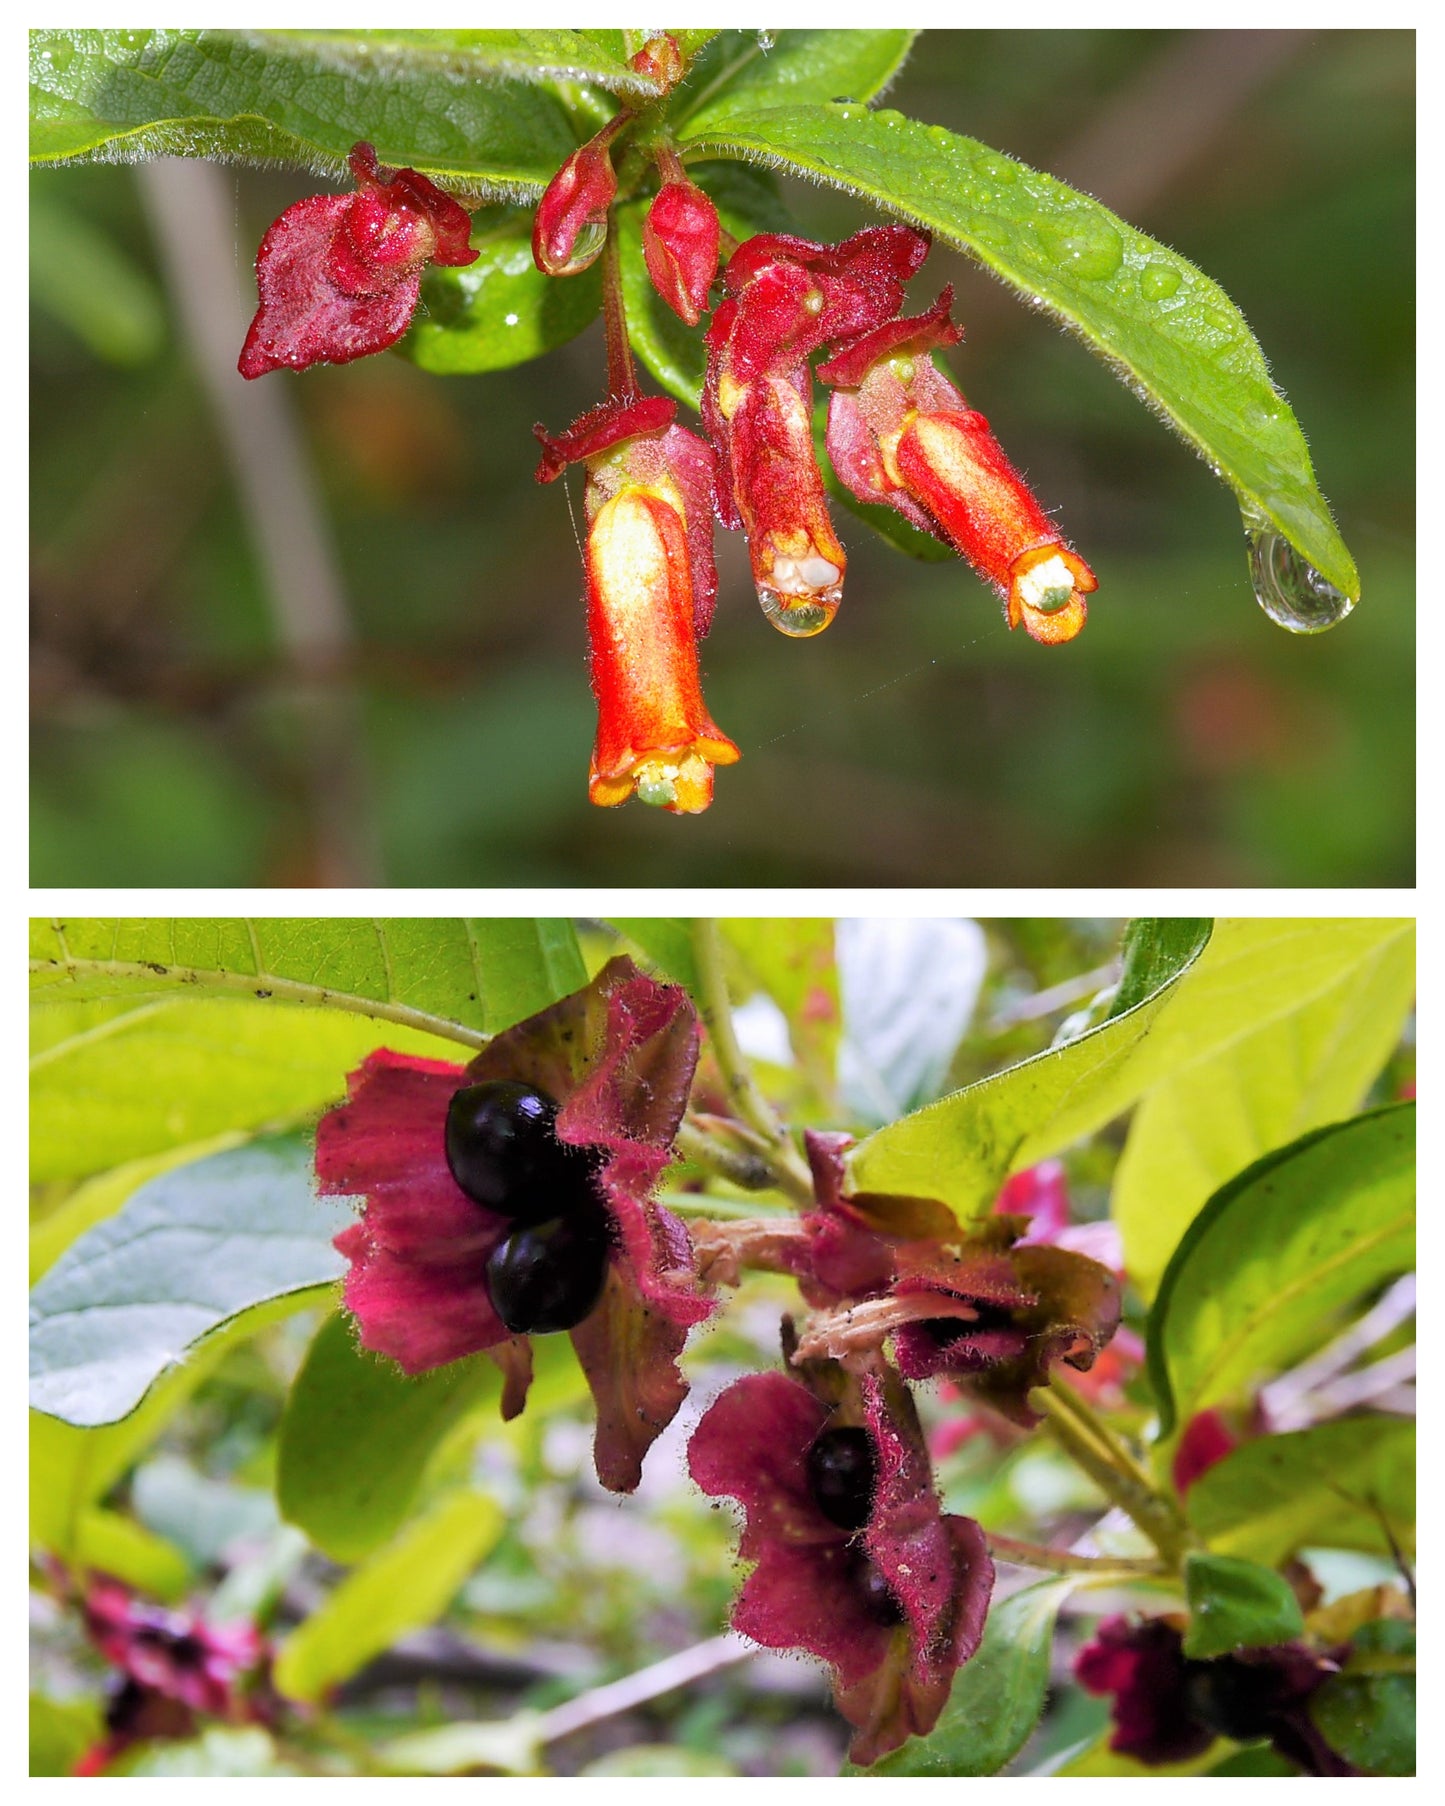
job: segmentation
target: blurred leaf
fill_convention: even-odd
[[[638,918],[610,917],[610,924],[635,944],[663,977],[681,985],[696,996],[698,984],[692,944],[693,918],[658,917]]]
[[[536,194],[576,145],[565,111],[552,94],[512,79],[458,81],[450,70],[397,53],[356,53],[300,32],[40,30],[30,33],[30,155],[35,162],[179,155],[293,164],[346,181],[345,159],[355,141],[370,140],[383,163],[413,167],[455,190],[481,194]],[[468,52],[473,74],[486,60]]]
[[[558,281],[537,269],[532,256],[530,214],[511,214],[497,225],[473,232],[472,246],[480,253],[475,263],[463,268],[430,266],[423,277],[420,305],[410,329],[394,349],[423,369],[438,375],[476,374],[524,363],[574,338],[596,318],[601,306],[601,263],[574,278]]]
[[[912,30],[821,29],[777,31],[765,50],[756,32],[722,32],[693,70],[673,106],[674,124],[692,139],[734,115],[762,108],[847,100],[866,101],[881,92],[896,75],[919,33]]]
[[[683,129],[683,143],[791,168],[874,201],[969,251],[1032,304],[1046,309],[1074,332],[1197,450],[1251,512],[1270,520],[1316,569],[1352,599],[1360,595],[1356,568],[1316,486],[1306,444],[1289,406],[1270,380],[1264,357],[1243,318],[1223,290],[1183,258],[1129,225],[1087,196],[978,142],[888,111],[871,112],[863,106],[780,105],[781,96],[758,92],[747,106],[709,106]]]
[[[1129,1277],[1149,1298],[1182,1232],[1212,1191],[1260,1155],[1356,1109],[1397,1043],[1416,986],[1413,921],[1364,919],[1296,925],[1296,950],[1278,947],[1280,973],[1309,978],[1297,1005],[1152,1090],[1135,1115],[1113,1185],[1111,1212],[1123,1233]],[[1299,958],[1302,940],[1309,949],[1308,965]]]
[[[31,1063],[31,1172],[36,1180],[93,1174],[160,1150],[217,1136],[224,1131],[254,1129],[310,1113],[344,1095],[346,1077],[382,1039],[394,1050],[436,1059],[458,1059],[457,1044],[392,1023],[383,1031],[370,1019],[337,1011],[191,994],[137,1000],[141,1008],[47,1046]]]
[[[841,1021],[839,974],[835,953],[835,929],[831,918],[760,919],[731,917],[721,923],[722,931],[752,978],[779,1007],[786,1019],[793,1053],[821,1098],[831,1098],[834,1089]]]
[[[965,918],[842,918],[836,928],[838,979],[842,997],[843,1033],[839,1057],[839,1081],[844,1100],[858,1119],[867,1124],[890,1122],[936,1098],[973,1012],[987,967],[986,941],[979,924]]]
[[[1219,1761],[1205,1771],[1209,1777],[1246,1776],[1299,1777],[1299,1769],[1280,1755],[1268,1744],[1255,1744],[1241,1749]]]
[[[1235,1557],[1195,1552],[1186,1557],[1185,1586],[1191,1619],[1183,1640],[1184,1655],[1201,1660],[1223,1655],[1241,1647],[1256,1647],[1288,1642],[1302,1635],[1304,1626],[1299,1603],[1287,1580],[1267,1567]]]
[[[298,1772],[280,1759],[270,1736],[262,1729],[212,1727],[192,1741],[142,1743],[107,1769],[106,1773],[142,1777],[226,1778],[252,1776],[291,1776]]]
[[[464,1580],[497,1541],[506,1521],[494,1500],[469,1490],[450,1496],[398,1536],[395,1542],[344,1578],[327,1600],[286,1639],[278,1654],[273,1677],[280,1692],[294,1699],[315,1702],[410,1630],[432,1623],[446,1608]]]
[[[1053,1152],[1117,1114],[1158,1074],[1163,1017],[1176,1001],[1199,985],[1199,976],[1188,958],[1134,1009],[1058,1047],[951,1094],[873,1133],[848,1156],[851,1190],[941,1198],[963,1219],[988,1209],[1004,1176]],[[1193,1039],[1182,1036],[1166,1047],[1163,1064],[1194,1056]]]
[[[160,295],[150,277],[120,248],[113,237],[59,199],[52,190],[31,195],[29,243],[30,300],[68,328],[95,357],[122,368],[143,364],[158,355],[166,342],[167,326]]]
[[[69,1557],[76,1568],[98,1570],[111,1575],[142,1593],[167,1603],[177,1601],[184,1595],[193,1580],[193,1567],[177,1544],[116,1511],[91,1506],[79,1515]]]
[[[1060,1605],[1078,1583],[1073,1577],[1051,1579],[1016,1592],[991,1609],[984,1638],[976,1655],[957,1673],[950,1696],[932,1733],[914,1738],[867,1769],[845,1768],[844,1774],[875,1776],[983,1776],[995,1774],[1024,1746],[1039,1719],[1048,1687],[1055,1621]]]
[[[69,1776],[75,1763],[90,1745],[100,1740],[104,1732],[98,1703],[90,1699],[55,1700],[33,1692],[29,1696],[29,1776]]]
[[[1163,1277],[1147,1329],[1148,1366],[1160,1412],[1160,1439],[1206,1406],[1242,1394],[1260,1374],[1283,1367],[1318,1345],[1331,1330],[1332,1314],[1414,1264],[1414,1106],[1396,1105],[1314,1132],[1255,1163],[1214,1194],[1186,1232]]]
[[[112,1423],[134,1410],[153,1382],[211,1332],[250,1308],[285,1299],[290,1310],[302,1308],[345,1269],[330,1238],[352,1218],[344,1201],[314,1197],[311,1144],[297,1135],[251,1142],[163,1174],[135,1191],[118,1214],[93,1228],[69,1247],[31,1293],[31,1402],[34,1407],[80,1427]]]
[[[1110,1724],[1089,1747],[1053,1771],[1055,1775],[1067,1778],[1085,1777],[1160,1778],[1200,1774],[1208,1771],[1222,1744],[1217,1740],[1199,1756],[1179,1764],[1146,1765],[1110,1749],[1108,1744],[1115,1728]]]
[[[270,1492],[231,1481],[210,1479],[177,1455],[159,1455],[139,1466],[131,1485],[131,1506],[142,1523],[186,1552],[197,1568],[221,1565],[228,1550],[239,1541],[251,1545],[264,1543],[278,1525],[277,1506]]]
[[[391,1772],[445,1775],[472,1769],[497,1770],[507,1774],[537,1775],[541,1759],[538,1737],[542,1714],[522,1709],[506,1719],[474,1722],[462,1721],[410,1733],[379,1746],[377,1757]]]
[[[500,1374],[494,1363],[481,1354],[410,1379],[395,1363],[359,1347],[353,1320],[345,1313],[331,1316],[321,1326],[292,1387],[278,1437],[277,1496],[283,1516],[305,1531],[315,1545],[337,1562],[352,1563],[385,1543],[405,1520],[417,1494],[429,1458],[460,1418],[487,1398],[500,1396]]]
[[[1345,1672],[1326,1681],[1309,1701],[1309,1714],[1332,1748],[1368,1774],[1396,1777],[1411,1776],[1416,1772],[1416,1677],[1413,1671],[1416,1642],[1414,1626],[1382,1619],[1362,1627],[1354,1636]],[[1390,1671],[1396,1661],[1400,1671]],[[1370,1670],[1378,1662],[1379,1672]]]
[[[722,1755],[690,1748],[677,1744],[641,1743],[612,1751],[592,1762],[579,1771],[582,1776],[624,1778],[736,1776],[739,1772],[735,1765]]]
[[[31,919],[32,992],[40,1000],[122,995],[187,987],[191,996],[209,990],[349,1011],[479,1045],[483,1036],[498,1032],[585,984],[586,974],[569,920],[496,917],[396,919]]]
[[[1390,1551],[1380,1515],[1406,1552],[1414,1547],[1415,1503],[1415,1422],[1401,1418],[1356,1417],[1247,1441],[1200,1476],[1188,1490],[1187,1515],[1204,1540],[1214,1549],[1276,1566],[1308,1545]]]

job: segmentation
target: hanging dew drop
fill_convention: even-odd
[[[771,588],[760,586],[757,591],[759,602],[765,617],[776,630],[788,637],[807,638],[822,632],[831,622],[836,614],[841,598],[841,590],[836,588],[811,596],[786,596]]]
[[[766,53],[774,48],[776,40],[774,34],[770,31],[759,30],[756,34],[756,40],[759,50]]]
[[[1254,526],[1246,519],[1251,579],[1257,602],[1272,621],[1290,632],[1308,634],[1326,631],[1351,613],[1355,603],[1304,560],[1283,535],[1271,527]]]

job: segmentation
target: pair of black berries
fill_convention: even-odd
[[[829,1522],[850,1533],[864,1529],[872,1516],[878,1476],[877,1456],[871,1435],[862,1427],[844,1426],[823,1430],[810,1446],[804,1462],[812,1501]],[[903,1610],[875,1564],[859,1548],[854,1552],[855,1568],[851,1578],[871,1617],[885,1626],[902,1622]]]
[[[493,1305],[506,1328],[515,1334],[570,1330],[588,1316],[600,1299],[612,1245],[611,1224],[597,1185],[598,1159],[593,1151],[562,1143],[555,1133],[556,1103],[542,1092],[518,1080],[488,1080],[461,1088],[451,1099],[446,1122],[445,1149],[448,1166],[461,1191],[485,1209],[516,1224],[494,1248],[486,1265],[486,1282]]]

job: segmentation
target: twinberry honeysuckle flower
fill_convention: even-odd
[[[589,780],[589,799],[602,806],[616,806],[633,795],[675,813],[701,813],[712,801],[714,766],[738,760],[738,748],[713,722],[702,700],[696,640],[709,628],[717,585],[712,547],[714,462],[706,442],[672,423],[677,403],[658,397],[606,402],[554,439],[537,428],[543,448],[537,479],[551,482],[573,461],[585,462],[586,563],[592,679],[600,715]]]
[[[1066,543],[1004,453],[986,422],[932,362],[932,351],[957,343],[963,333],[949,318],[953,292],[946,288],[933,308],[919,317],[889,321],[850,342],[818,368],[821,380],[832,385],[826,443],[838,479],[862,501],[888,504],[917,527],[951,543],[1003,595],[1009,627],[1024,626],[1033,639],[1051,645],[1073,639],[1086,623],[1086,596],[1098,586],[1092,570]]]
[[[711,1302],[697,1278],[686,1230],[652,1195],[685,1107],[698,1050],[697,1018],[683,990],[656,982],[618,957],[582,990],[496,1036],[467,1068],[378,1050],[350,1077],[348,1099],[323,1117],[317,1131],[317,1171],[322,1193],[363,1198],[362,1216],[335,1239],[350,1266],[343,1293],[363,1346],[388,1356],[413,1375],[485,1350],[504,1372],[503,1416],[515,1416],[524,1406],[532,1366],[528,1334],[510,1328],[495,1297],[499,1264],[540,1212],[519,1220],[481,1204],[459,1184],[448,1151],[449,1121],[459,1092],[497,1083],[530,1091],[556,1107],[549,1131],[563,1150],[577,1150],[582,1182],[590,1188],[602,1247],[584,1246],[583,1259],[601,1258],[594,1303],[567,1328],[597,1405],[596,1464],[601,1483],[617,1492],[635,1488],[645,1453],[688,1392],[676,1364],[689,1328],[710,1313]],[[540,1222],[529,1258],[545,1259],[548,1224]]]
[[[248,331],[237,368],[248,380],[278,368],[302,369],[319,362],[342,363],[386,349],[405,333],[418,303],[422,271],[428,263],[465,267],[479,255],[469,245],[470,217],[465,208],[413,169],[382,166],[369,142],[355,144],[348,160],[358,188],[352,195],[312,195],[292,205],[268,228],[257,253],[256,270],[260,305]]]
[[[651,204],[644,222],[642,240],[645,263],[655,289],[672,310],[690,326],[695,326],[708,305],[709,292],[717,272],[720,243],[720,224],[716,208],[703,190],[687,179],[666,179]]]
[[[535,212],[532,243],[534,261],[538,269],[551,276],[572,276],[588,269],[601,253],[606,240],[608,211],[617,191],[617,179],[611,161],[610,144],[631,116],[624,110],[568,158],[546,188]]]
[[[836,1705],[855,1730],[849,1754],[856,1763],[871,1763],[912,1735],[931,1730],[951,1689],[954,1673],[979,1647],[991,1595],[994,1567],[977,1523],[942,1511],[912,1401],[897,1375],[876,1359],[859,1373],[828,1362],[804,1362],[797,1378],[780,1373],[754,1374],[734,1382],[708,1407],[692,1437],[688,1455],[691,1476],[707,1494],[737,1499],[747,1513],[738,1553],[755,1564],[731,1612],[733,1627],[767,1648],[806,1650],[834,1669]]]
[[[716,309],[706,339],[709,356],[702,412],[719,460],[718,509],[725,526],[746,531],[758,599],[772,625],[794,638],[820,633],[836,615],[846,569],[846,556],[831,523],[813,441],[810,354],[832,341],[864,332],[885,321],[901,306],[904,285],[928,253],[928,237],[902,225],[867,229],[833,247],[778,234],[758,234],[740,245],[724,269],[725,298]]]

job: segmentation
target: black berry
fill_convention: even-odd
[[[491,1211],[524,1222],[538,1222],[592,1206],[591,1176],[595,1162],[587,1151],[559,1142],[555,1132],[556,1105],[546,1094],[520,1081],[490,1079],[456,1091],[449,1106],[445,1134],[446,1161],[458,1185],[471,1199]]]
[[[871,1515],[877,1476],[877,1461],[871,1436],[864,1428],[842,1427],[823,1431],[812,1443],[806,1457],[807,1477],[814,1502],[829,1521],[848,1532],[864,1528]]]
[[[1281,1703],[1279,1678],[1268,1666],[1251,1664],[1226,1657],[1210,1662],[1188,1662],[1185,1687],[1190,1713],[1211,1730],[1237,1741],[1246,1742],[1267,1736]]]
[[[891,1626],[902,1622],[904,1615],[903,1608],[882,1573],[874,1563],[865,1559],[855,1577],[856,1588],[869,1617],[876,1623],[883,1626]]]
[[[570,1329],[589,1315],[601,1295],[611,1244],[607,1218],[599,1205],[566,1216],[518,1227],[494,1248],[486,1265],[487,1284],[493,1304],[504,1325],[514,1334],[543,1333]]]

